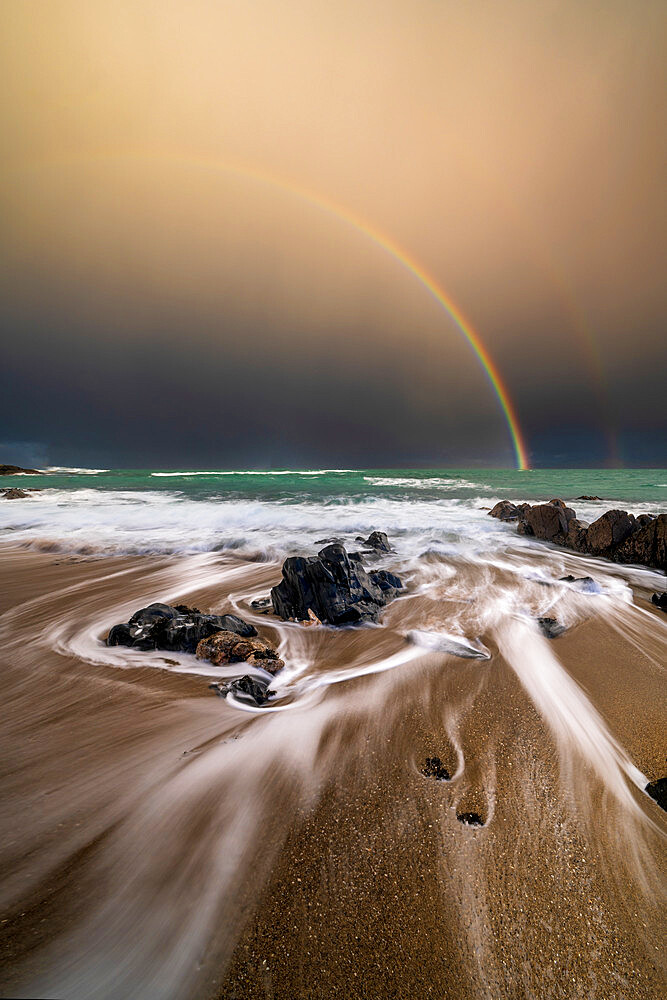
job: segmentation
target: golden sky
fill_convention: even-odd
[[[285,358],[314,348],[322,364],[346,351],[370,364],[381,349],[388,379],[407,369],[406,399],[424,402],[441,387],[459,412],[467,394],[476,396],[481,415],[497,425],[496,405],[468,346],[414,281],[363,236],[287,190],[222,170],[220,163],[241,163],[334,201],[388,234],[426,267],[470,317],[500,368],[528,428],[540,428],[540,405],[556,406],[566,384],[579,419],[592,399],[592,424],[609,422],[609,397],[632,407],[640,426],[649,425],[659,394],[654,368],[664,362],[665,166],[665,5],[657,2],[457,2],[433,0],[366,2],[203,2],[199,0],[5,0],[0,8],[1,124],[5,150],[0,187],[5,222],[3,244],[12,316],[25,316],[25,302],[38,311],[41,337],[57,342],[70,317],[79,337],[175,344],[185,335],[202,350],[245,337]],[[479,432],[479,414],[470,420],[470,436]]]

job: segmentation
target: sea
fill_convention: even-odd
[[[518,534],[515,526],[487,516],[496,501],[565,499],[588,522],[610,508],[652,513],[667,510],[666,470],[276,470],[270,471],[49,469],[43,476],[6,477],[0,485],[38,489],[28,497],[0,501],[0,539],[6,543],[6,605],[0,617],[5,778],[0,809],[0,909],[11,916],[2,995],[179,1000],[219,995],[235,957],[263,976],[252,996],[274,996],[271,973],[320,976],[316,955],[333,955],[348,976],[386,963],[387,941],[455,943],[436,958],[478,997],[619,995],[606,970],[629,982],[645,949],[645,969],[655,969],[663,895],[657,807],[643,790],[665,771],[660,712],[667,627],[650,596],[666,589],[664,573],[570,553]],[[361,552],[369,570],[388,568],[404,584],[375,621],[347,629],[279,620],[264,604],[288,554],[314,555],[332,537]],[[273,644],[284,666],[274,677],[247,663],[214,664],[191,653],[107,646],[109,629],[155,601],[239,614]],[[254,705],[220,687],[243,672],[271,684],[268,702]],[[533,969],[510,967],[508,940],[519,957],[530,954],[536,925],[546,928]],[[373,529],[387,532],[392,552],[364,552],[362,541]],[[401,996],[445,995],[425,979]],[[659,995],[648,980],[637,978],[629,996]],[[436,782],[424,768],[435,756],[448,776]],[[622,941],[634,965],[619,965]],[[558,976],[575,986],[554,993]],[[305,995],[298,986],[279,995]]]
[[[318,544],[321,539],[339,537],[348,542],[381,529],[410,549],[443,545],[472,551],[503,546],[514,529],[488,517],[488,509],[501,499],[536,502],[560,497],[574,507],[581,520],[592,521],[610,507],[652,513],[667,510],[667,469],[595,469],[518,471],[503,469],[324,469],[255,471],[203,470],[122,470],[52,467],[39,476],[0,477],[0,485],[39,489],[29,499],[0,502],[0,540],[40,548],[46,546],[64,551],[106,554],[179,554],[228,550],[255,560],[273,560]],[[579,500],[583,494],[600,500]]]

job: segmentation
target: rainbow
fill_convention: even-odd
[[[471,323],[433,276],[429,274],[413,256],[403,249],[391,238],[345,207],[311,190],[253,166],[214,157],[160,150],[97,151],[69,156],[49,157],[49,161],[69,162],[87,160],[138,159],[147,160],[162,159],[219,170],[279,188],[342,220],[372,241],[408,271],[429,293],[454,323],[467,341],[480,362],[501,407],[509,432],[518,470],[525,471],[531,468],[527,449],[514,406],[498,369]]]

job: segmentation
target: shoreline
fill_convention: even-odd
[[[248,597],[280,579],[279,563],[247,563],[220,553],[204,556],[79,557],[0,546],[0,635],[4,704],[2,837],[4,869],[15,874],[3,888],[2,989],[15,995],[91,994],[149,996],[147,982],[160,983],[159,995],[226,998],[349,997],[516,997],[516,992],[575,1000],[591,974],[610,997],[621,975],[628,999],[660,994],[666,978],[658,956],[660,876],[665,870],[665,814],[622,774],[623,755],[650,780],[664,772],[664,622],[638,589],[629,607],[595,606],[552,643],[535,636],[524,668],[522,631],[517,654],[501,619],[479,633],[493,655],[488,663],[428,652],[402,666],[317,689],[317,696],[279,712],[241,713],[208,691],[206,677],[134,665],[128,670],[83,660],[75,654],[85,636],[124,609],[186,592],[191,602],[217,612],[249,607]],[[433,616],[440,604],[414,587],[386,609],[381,626],[332,633],[261,620],[274,639],[288,632],[289,650],[312,660],[309,671],[364,664],[395,649],[405,630]],[[570,695],[565,674],[576,684],[573,712],[590,703],[605,755],[597,764],[580,738],[526,689],[534,656],[558,685],[549,696],[556,707]],[[485,593],[480,569],[457,562],[461,595]],[[438,755],[453,778],[442,783],[420,774],[425,758]],[[99,964],[104,955],[124,971],[106,985]],[[464,601],[447,605],[464,622],[478,611]],[[465,826],[456,814],[479,813],[484,827]],[[581,565],[581,556],[560,551],[566,565]],[[201,932],[186,945],[194,917]],[[151,965],[152,947],[168,961]],[[131,927],[142,928],[136,949]],[[531,583],[527,595],[545,592]]]

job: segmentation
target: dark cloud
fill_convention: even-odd
[[[2,7],[0,119],[9,152],[0,181],[3,215],[0,326],[6,345],[0,377],[0,412],[6,445],[42,441],[53,464],[164,466],[512,464],[512,450],[501,407],[470,345],[412,271],[368,234],[380,230],[436,279],[473,323],[508,389],[536,465],[657,464],[665,463],[664,374],[664,131],[662,124],[664,5],[644,0],[632,5],[439,3],[370,0],[361,4],[295,3],[139,3],[122,11],[97,0],[46,5],[37,20],[28,4],[10,0]]]

